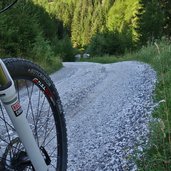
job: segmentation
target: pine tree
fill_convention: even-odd
[[[81,13],[81,11],[82,1],[79,1],[76,5],[74,12],[74,14],[71,27],[72,42],[74,47],[80,47],[81,45],[81,34],[80,36],[81,32],[81,26],[80,22],[81,18],[80,19]]]
[[[164,17],[164,11],[163,11],[159,2],[159,0],[152,0],[148,1],[146,0],[142,0],[142,4],[144,8],[143,15],[141,16],[141,20],[139,29],[141,33],[142,37],[141,36],[141,41],[142,43],[146,43],[148,41],[155,40],[153,39],[160,38],[162,36],[163,32],[164,22],[165,22]]]
[[[112,7],[109,11],[108,15],[107,26],[110,31],[117,31],[120,33],[132,34],[132,38],[133,42],[138,42],[140,38],[141,34],[138,32],[140,19],[139,20],[139,16],[143,7],[140,0],[124,0],[126,1],[120,0],[116,0]]]

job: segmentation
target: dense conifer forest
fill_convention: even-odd
[[[10,10],[0,15],[0,39],[1,43],[0,50],[0,56],[19,56],[31,59],[37,61],[43,61],[51,63],[56,59],[61,59],[64,61],[70,61],[74,60],[74,54],[81,52],[89,53],[92,55],[101,56],[105,54],[112,55],[119,55],[125,53],[125,51],[131,51],[149,42],[159,39],[164,36],[169,38],[171,34],[171,1],[167,0],[18,0],[17,4]]]

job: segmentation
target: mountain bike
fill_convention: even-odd
[[[0,59],[0,101],[1,99],[0,108],[0,171],[25,171],[29,170],[36,171],[66,171],[67,167],[67,140],[65,120],[61,103],[58,93],[52,81],[45,71],[35,64],[30,61],[18,58],[6,58],[4,59]],[[1,9],[0,13],[5,11],[18,1],[4,0],[0,2]]]

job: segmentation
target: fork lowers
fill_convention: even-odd
[[[25,114],[23,114],[23,111],[18,99],[13,80],[12,79],[6,67],[1,60],[0,63],[1,69],[0,69],[1,89],[0,94],[1,94],[0,98],[7,113],[21,141],[24,146],[29,157],[36,171],[47,171],[47,166],[39,148],[36,142],[33,134],[28,122]],[[8,135],[9,137],[9,132]]]

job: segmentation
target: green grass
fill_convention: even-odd
[[[165,102],[160,104],[159,108],[153,113],[153,117],[160,118],[160,122],[154,126],[154,124],[152,124],[150,144],[151,148],[145,152],[143,161],[145,161],[141,163],[140,161],[140,170],[159,171],[170,171],[171,169],[171,45],[170,43],[166,41],[162,41],[154,46],[154,45],[147,48],[142,54],[142,61],[144,61],[152,65],[157,72],[158,76],[158,82],[156,90],[156,95],[155,100],[160,101],[160,100],[164,100]],[[144,55],[151,55],[149,60],[146,56]],[[147,51],[146,53],[144,52]]]
[[[139,51],[132,53],[128,53],[121,57],[110,57],[108,56],[91,58],[91,59],[87,60],[91,62],[108,63],[117,62],[122,61],[135,60],[147,63],[151,65],[157,73],[158,81],[156,89],[154,95],[154,101],[158,102],[162,100],[163,102],[155,110],[152,117],[159,118],[159,122],[150,124],[150,129],[151,131],[149,143],[140,160],[137,161],[138,167],[140,171],[171,171],[171,42],[164,40],[162,40],[154,44],[150,44],[146,47],[142,47]]]
[[[55,57],[57,58],[53,58],[49,61],[42,60],[40,61],[33,61],[40,66],[49,74],[50,74],[58,70],[62,67],[62,62],[59,57]]]

